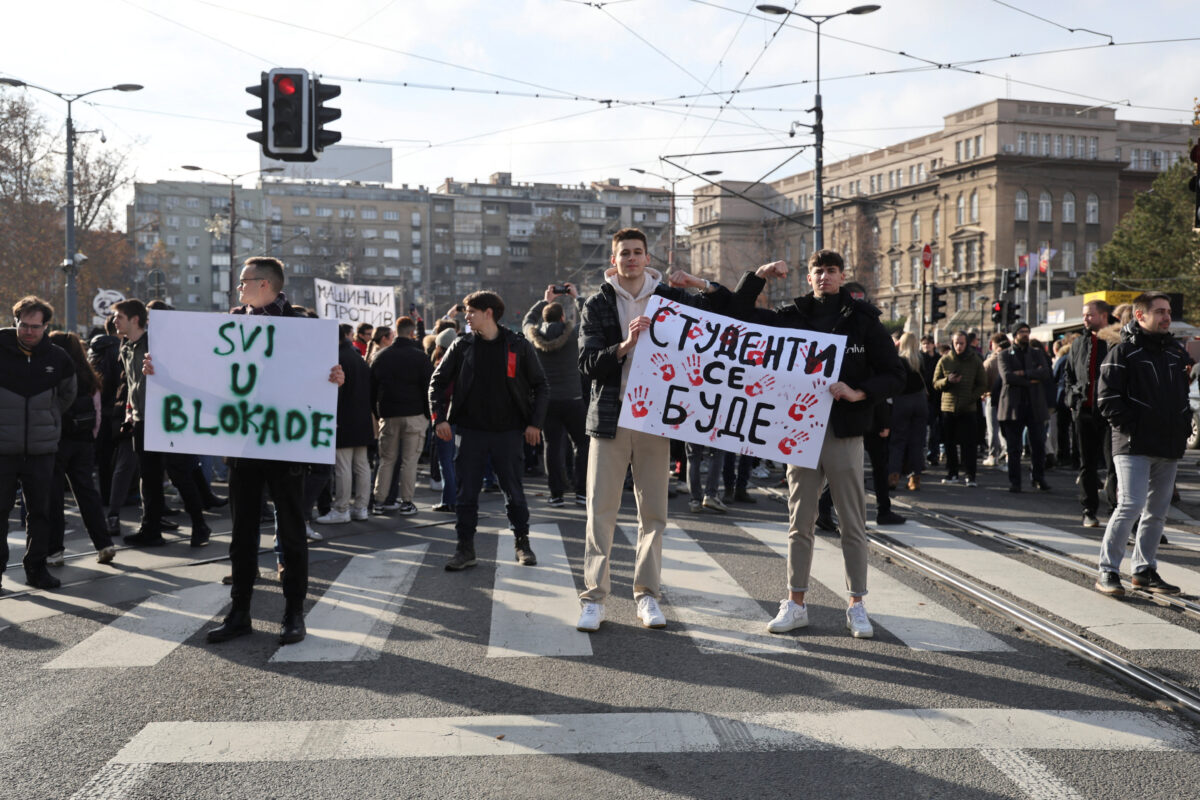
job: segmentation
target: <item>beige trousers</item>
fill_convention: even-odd
[[[382,418],[379,422],[379,439],[380,461],[374,486],[374,500],[381,505],[386,498],[398,458],[400,463],[400,479],[398,497],[401,501],[412,502],[414,495],[418,461],[424,441],[424,436],[428,421],[423,415]]]

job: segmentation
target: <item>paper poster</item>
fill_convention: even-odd
[[[396,321],[395,288],[390,286],[336,284],[319,278],[314,280],[315,298],[314,309],[320,319],[331,319],[356,326],[365,322],[375,327],[384,326],[393,327]]]

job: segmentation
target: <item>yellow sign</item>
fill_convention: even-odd
[[[1125,303],[1132,303],[1135,298],[1140,294],[1140,292],[1120,291],[1098,291],[1084,294],[1083,299],[1085,304],[1094,300],[1100,300],[1106,302],[1112,307]]]

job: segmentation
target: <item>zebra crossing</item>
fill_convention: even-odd
[[[912,521],[887,530],[888,535],[905,545],[1028,602],[1107,641],[1130,650],[1200,650],[1200,635],[1130,604],[1117,602],[1077,583],[1062,579],[955,535]],[[375,660],[386,649],[391,631],[405,621],[404,607],[422,570],[440,570],[440,564],[428,564],[429,542],[354,553],[307,613],[308,639],[271,653],[270,664]],[[805,635],[775,636],[764,630],[775,598],[753,597],[702,544],[703,533],[691,534],[672,522],[663,537],[663,606],[671,626],[687,637],[699,654],[729,653],[803,656]],[[522,567],[501,553],[494,570],[486,658],[592,657],[600,640],[577,631],[579,577],[569,561],[561,525],[542,522],[531,527],[531,541],[540,559],[537,568]],[[44,669],[143,668],[155,666],[218,617],[228,601],[228,588],[212,582],[152,594],[43,665]],[[908,650],[951,653],[1008,652],[1012,645],[949,608],[943,600],[915,588],[886,571],[870,567],[868,604],[876,626]],[[1095,556],[1096,542],[1083,536],[1036,523],[1004,521],[1008,532],[1086,560]],[[830,539],[816,536],[812,578],[836,595],[845,592],[841,549]],[[787,559],[786,524],[738,520],[731,528],[781,559]],[[1161,562],[1160,572],[1190,594],[1200,594],[1200,570]],[[618,526],[628,543],[636,544],[636,526]]]

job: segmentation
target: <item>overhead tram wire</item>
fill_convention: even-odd
[[[795,223],[805,228],[813,230],[815,226],[806,222],[797,215],[783,213],[751,197],[724,184],[711,180],[707,177],[671,160],[675,158],[687,158],[688,154],[682,155],[660,156],[660,159],[670,165],[704,181],[710,185],[715,186],[727,193],[761,208],[787,221]],[[810,145],[797,145],[793,147],[805,148]]]
[[[1049,19],[1038,15],[1001,0],[992,0],[992,2],[1056,27],[1072,33],[1077,32],[1084,32],[1108,38],[1110,45],[1113,41],[1113,37],[1108,34],[1085,28],[1080,27],[1072,28]]]

